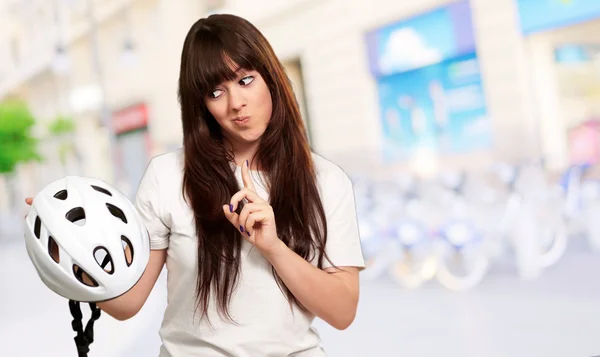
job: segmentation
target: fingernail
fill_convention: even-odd
[[[229,208],[231,213],[233,213],[233,205],[231,204],[229,204]]]
[[[251,233],[250,232],[246,232],[248,236],[251,236]]]
[[[247,167],[249,167],[249,162],[247,159],[246,162]]]
[[[241,233],[242,232],[244,232],[244,230],[243,226],[240,226]]]

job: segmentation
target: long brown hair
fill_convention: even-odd
[[[231,15],[212,15],[196,22],[187,34],[183,47],[179,81],[179,97],[182,113],[185,160],[183,184],[183,194],[194,213],[196,227],[198,256],[197,305],[202,315],[206,317],[211,295],[215,294],[219,312],[231,319],[228,310],[231,294],[237,283],[240,267],[241,234],[223,215],[222,206],[228,203],[232,195],[240,189],[232,168],[233,153],[227,150],[218,124],[205,105],[204,99],[219,83],[237,78],[232,63],[246,70],[256,70],[264,79],[270,91],[273,107],[270,123],[261,138],[255,159],[263,173],[275,215],[278,236],[291,249],[309,262],[315,258],[320,269],[326,256],[327,227],[324,210],[320,199],[312,157],[300,111],[289,80],[282,65],[268,42],[255,26],[242,18]],[[273,269],[274,278],[291,303],[305,309],[290,292]]]

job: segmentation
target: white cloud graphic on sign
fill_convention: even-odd
[[[464,133],[466,137],[478,137],[484,135],[488,135],[491,130],[490,123],[488,117],[482,116],[465,125],[464,129]]]
[[[379,61],[379,67],[384,74],[388,74],[395,71],[404,70],[421,67],[440,62],[443,58],[442,54],[436,49],[428,47],[424,41],[414,29],[410,28],[403,28],[393,31],[386,44],[386,46]]]

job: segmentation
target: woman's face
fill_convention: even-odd
[[[269,89],[262,77],[257,71],[249,71],[239,68],[236,80],[222,83],[215,88],[205,99],[205,105],[221,127],[223,135],[233,143],[248,144],[257,142],[265,131],[270,121],[272,113],[272,101]]]

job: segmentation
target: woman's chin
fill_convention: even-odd
[[[225,135],[228,140],[233,143],[240,145],[250,145],[255,144],[260,140],[262,135],[265,131],[256,130],[254,131],[249,130],[241,132],[229,132],[228,135]]]
[[[240,135],[238,138],[239,141],[247,144],[251,144],[255,143],[259,141],[261,137],[261,133],[245,133],[244,135]]]

